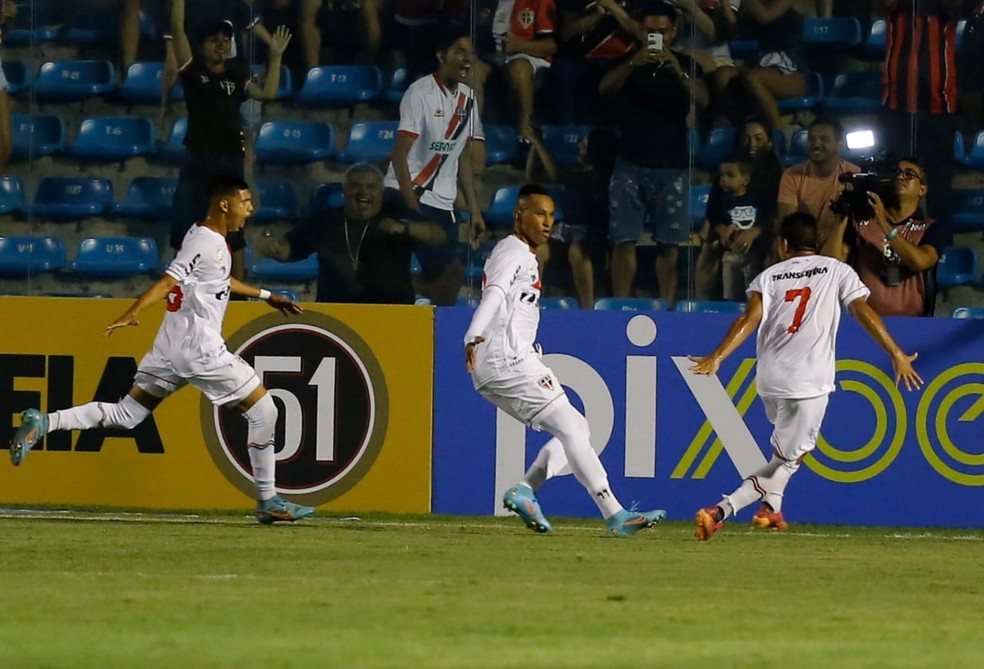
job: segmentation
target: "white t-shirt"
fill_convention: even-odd
[[[222,325],[230,294],[231,253],[224,236],[202,225],[193,225],[188,231],[176,256],[166,270],[167,274],[179,282],[167,296],[166,313],[155,342],[155,347],[169,352],[177,373],[184,377],[192,376],[213,366],[226,353],[226,345],[222,336]]]
[[[747,293],[759,292],[762,296],[763,316],[757,333],[757,391],[760,396],[790,399],[800,399],[822,396],[835,390],[835,342],[843,307],[860,298],[865,298],[871,293],[851,267],[835,259],[818,255],[793,257],[766,269],[750,283]]]
[[[485,341],[477,347],[473,378],[476,388],[500,375],[536,353],[534,346],[537,334],[540,315],[539,304],[541,285],[536,257],[526,242],[514,235],[510,235],[497,244],[485,264],[483,280],[483,291],[500,290],[506,298],[485,330]]]
[[[456,90],[452,92],[439,81],[435,74],[417,80],[409,86],[400,103],[400,120],[397,132],[411,135],[416,138],[406,158],[413,186],[424,189],[419,202],[447,211],[453,210],[457,189],[458,160],[469,139],[485,140],[472,91],[467,85],[459,83]],[[389,165],[384,184],[388,188],[400,189],[393,166]]]

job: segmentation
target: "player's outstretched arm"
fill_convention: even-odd
[[[894,373],[896,387],[901,380],[907,390],[912,390],[920,388],[924,382],[912,366],[912,362],[918,358],[918,352],[908,356],[898,345],[888,331],[882,319],[867,302],[867,298],[858,298],[850,303],[849,308],[853,316],[865,330],[891,357]]]
[[[165,298],[178,282],[168,274],[164,275],[139,297],[135,301],[125,313],[108,326],[104,332],[105,336],[110,336],[117,328],[139,325],[138,315],[144,308]]]
[[[238,295],[263,299],[270,306],[278,310],[286,316],[291,315],[297,315],[303,313],[302,307],[293,301],[279,294],[247,284],[233,277],[230,280],[230,289],[233,294]]]
[[[694,374],[709,375],[717,372],[721,363],[749,337],[757,328],[762,316],[762,307],[761,294],[752,292],[749,300],[747,310],[733,322],[726,336],[711,354],[702,357],[688,356],[691,361],[695,363],[690,369]]]

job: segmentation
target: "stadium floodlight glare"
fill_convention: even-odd
[[[845,136],[846,145],[848,149],[853,150],[869,149],[875,147],[875,136],[873,131],[869,129],[862,129],[854,131],[847,132]]]

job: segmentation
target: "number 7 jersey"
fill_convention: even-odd
[[[816,397],[830,393],[835,389],[835,344],[843,308],[858,298],[865,298],[871,293],[850,266],[833,258],[818,255],[794,256],[768,268],[756,277],[749,286],[747,293],[761,293],[763,314],[757,336],[757,393],[764,397],[795,399]]]

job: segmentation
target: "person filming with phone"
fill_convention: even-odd
[[[612,243],[612,289],[615,297],[631,297],[636,268],[636,246],[647,218],[657,247],[656,270],[660,296],[672,305],[676,299],[678,246],[690,238],[689,208],[690,186],[688,175],[688,118],[694,108],[705,109],[708,103],[708,93],[702,69],[692,58],[671,48],[676,34],[677,10],[666,2],[649,0],[641,6],[641,21],[646,41],[603,77],[598,89],[601,95],[614,97],[620,141],[618,155],[611,181],[609,238]]]

